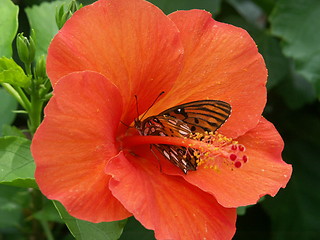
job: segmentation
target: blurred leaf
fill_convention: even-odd
[[[13,4],[11,0],[1,0],[0,9],[0,30],[1,34],[0,41],[0,57],[4,56],[9,57],[13,56],[12,55],[12,41],[13,41],[17,31],[18,27],[18,16],[19,8]]]
[[[71,216],[65,209],[61,203],[55,201],[54,204],[58,211],[61,217],[64,221],[72,234],[77,240],[86,240],[90,239],[99,240],[114,240],[119,239],[127,220],[117,221],[111,222],[93,223],[78,219]]]
[[[281,0],[276,3],[274,10],[270,17],[272,35],[273,34],[280,37],[283,41],[284,51],[285,55],[294,59],[298,73],[304,77],[316,87],[318,96],[320,97],[320,44],[320,23],[319,19],[320,13],[320,1],[316,0],[297,0],[293,1],[289,0]]]
[[[279,84],[278,88],[277,89],[278,93],[282,96],[285,102],[290,109],[296,109],[300,108],[306,104],[310,103],[314,101],[316,97],[316,93],[314,88],[313,87],[310,82],[307,81],[302,77],[298,75],[291,71],[291,75],[288,75],[286,80]]]
[[[246,240],[251,239],[266,240],[270,240],[270,220],[268,216],[264,210],[262,208],[260,204],[255,204],[248,208],[246,208],[246,212],[245,215],[238,215],[236,225],[236,232],[232,240]]]
[[[37,220],[50,221],[64,223],[59,214],[53,203],[53,201],[47,199],[42,209],[39,211],[33,214],[34,218],[39,219]]]
[[[94,3],[96,0],[78,0],[78,2],[84,4],[82,5],[86,5]]]
[[[7,199],[5,199],[4,192],[1,192],[0,201],[0,212],[1,216],[0,221],[0,228],[15,227],[19,226],[20,221],[21,217],[21,209],[18,205],[18,204],[13,203]],[[0,186],[1,191],[4,186],[2,186],[0,185]]]
[[[33,188],[38,189],[38,186],[34,179],[20,178],[9,181],[1,181],[0,184],[2,184],[10,186],[26,188]]]
[[[318,53],[310,57],[311,58],[307,60],[309,61],[296,61],[296,68],[299,69],[299,73],[312,83],[313,83],[317,92],[317,95],[319,99],[320,97],[320,50]]]
[[[256,25],[257,27],[262,28],[265,26],[266,22],[266,18],[264,13],[262,9],[252,1],[250,0],[227,0],[228,3],[233,6],[242,17],[252,24]]]
[[[242,215],[240,216],[245,215],[247,208],[247,206],[241,206],[243,207],[238,207],[237,209],[237,213],[238,217],[240,215]]]
[[[138,221],[133,217],[129,217],[123,233],[121,236],[120,240],[137,240],[135,239],[144,240],[155,240],[154,233],[154,231],[144,228],[139,221]]]
[[[272,240],[288,240],[295,239],[306,240],[319,239],[320,233],[320,220],[319,216],[320,210],[320,192],[318,188],[320,180],[320,165],[319,156],[320,142],[319,138],[320,132],[320,107],[315,104],[309,106],[311,111],[307,108],[297,111],[285,112],[278,121],[279,128],[283,133],[285,144],[285,149],[283,155],[284,160],[293,165],[293,175],[287,187],[279,192],[275,199],[271,198],[266,199],[262,204],[271,217],[272,221]]]
[[[16,110],[18,104],[17,102],[5,89],[1,88],[0,89],[0,117],[0,137],[2,134],[2,127],[5,123],[6,124],[10,125],[13,121],[16,115],[13,111]]]
[[[265,32],[263,32],[258,35],[254,35],[254,37],[259,49],[259,52],[263,55],[268,71],[268,79],[267,86],[269,90],[278,84],[282,80],[286,77],[289,72],[290,67],[289,61],[283,54],[280,46],[278,40],[271,36]]]
[[[210,12],[214,15],[217,15],[220,11],[221,4],[221,0],[200,0],[196,1],[192,0],[174,0],[176,1],[168,0],[150,0],[150,2],[159,7],[163,11],[167,14],[169,14],[178,10],[202,9],[203,9]]]
[[[30,148],[30,141],[24,138],[16,137],[2,137],[0,140],[0,183],[17,186],[24,187],[35,187],[37,186],[34,180],[34,172],[35,168],[34,161],[31,155]]]
[[[2,132],[3,136],[12,136],[21,137],[25,138],[26,137],[21,130],[14,126],[10,126],[10,125],[5,124],[3,125],[2,126]]]
[[[0,83],[7,83],[11,84],[15,86],[23,87],[27,87],[31,82],[31,77],[28,77],[24,72],[22,68],[12,59],[6,58],[7,57],[4,57],[0,58]]]
[[[263,9],[266,14],[269,15],[271,11],[272,11],[276,1],[279,1],[277,0],[254,0],[252,1],[256,3],[256,5],[257,5],[262,9]]]
[[[251,205],[243,206],[237,208],[237,214],[238,216],[242,216],[245,215],[248,209],[256,205],[256,204]],[[264,201],[265,197],[266,196],[264,196],[260,198],[257,204],[260,203],[260,202]]]
[[[36,59],[42,55],[46,55],[49,44],[54,36],[58,32],[58,28],[56,24],[55,17],[56,8],[60,6],[64,3],[61,1],[56,1],[52,2],[44,2],[38,6],[36,4],[30,8],[29,7],[25,9],[28,19],[29,19],[30,27],[35,30],[36,54]]]
[[[21,223],[22,215],[22,210],[29,197],[28,193],[25,189],[6,186],[0,184],[0,220],[0,231],[2,232],[6,232],[13,231],[12,228],[18,228]]]

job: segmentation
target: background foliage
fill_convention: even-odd
[[[216,20],[239,26],[247,30],[255,40],[261,53],[264,57],[269,71],[268,94],[268,102],[263,115],[276,126],[285,141],[284,160],[293,165],[293,175],[286,189],[281,190],[275,198],[267,197],[257,205],[239,211],[237,226],[237,232],[234,239],[309,239],[320,239],[320,192],[318,188],[320,181],[320,106],[319,102],[320,96],[320,0],[174,0],[151,0],[166,13],[186,9],[198,8],[210,11]],[[34,164],[29,150],[30,142],[22,130],[27,128],[25,115],[12,111],[21,109],[16,100],[6,92],[4,88],[0,88],[0,151],[0,239],[66,239],[73,239],[72,235],[78,239],[118,239],[123,231],[121,239],[154,239],[153,232],[145,229],[133,218],[120,222],[94,224],[72,218],[59,203],[52,203],[39,194],[33,176]],[[0,57],[12,57],[20,66],[24,66],[17,56],[14,40],[17,32],[24,32],[27,37],[32,27],[35,31],[36,49],[36,59],[45,53],[51,39],[58,30],[55,20],[56,7],[68,1],[22,0],[0,0]],[[20,71],[16,65],[10,68],[14,74]],[[94,1],[80,0],[85,5]],[[4,74],[0,71],[0,82]],[[65,221],[70,233],[63,223]]]

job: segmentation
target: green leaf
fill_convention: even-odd
[[[0,137],[2,134],[2,126],[6,124],[9,125],[12,123],[16,115],[13,111],[16,110],[17,106],[17,102],[5,89],[1,88],[0,89],[0,117]]]
[[[264,17],[264,13],[262,9],[252,1],[250,0],[227,0],[228,3],[233,6],[240,15],[249,22],[261,28],[265,25],[265,22],[263,21]]]
[[[25,138],[26,137],[21,130],[14,126],[11,126],[7,124],[3,124],[5,125],[2,125],[2,129],[0,129],[1,130],[2,130],[3,137],[4,136],[13,136]]]
[[[250,205],[238,207],[237,210],[237,214],[238,216],[242,216],[245,215],[248,209],[256,205],[255,203],[254,205]],[[264,196],[260,198],[258,202],[259,203],[265,200],[265,196]]]
[[[54,201],[55,206],[59,212],[61,217],[64,221],[72,234],[77,240],[85,240],[89,239],[100,240],[114,240],[119,239],[127,220],[124,220],[111,222],[93,223],[82,220],[77,219],[69,215],[69,214],[65,209],[61,203]]]
[[[143,240],[155,240],[154,233],[154,231],[144,228],[139,221],[138,221],[133,217],[129,217],[123,233],[121,236],[120,240],[134,240],[138,239]]]
[[[276,90],[282,97],[287,105],[290,109],[296,109],[300,108],[306,104],[311,103],[315,100],[316,96],[316,93],[314,88],[311,83],[306,80],[302,77],[294,72],[291,72],[291,76],[287,76],[289,77],[285,81],[281,82]]]
[[[296,70],[304,77],[316,87],[318,96],[320,96],[320,56],[320,23],[319,19],[320,13],[320,1],[316,0],[281,0],[276,2],[276,5],[270,17],[271,27],[271,33],[283,39],[283,48],[285,55],[294,58]]]
[[[248,207],[249,206],[241,206],[243,207],[238,207],[237,210],[237,215],[240,216],[245,215],[246,211]]]
[[[86,5],[94,3],[96,0],[79,0],[78,2],[84,5]]]
[[[64,2],[60,1],[56,1],[52,2],[43,2],[40,6],[35,5],[30,8],[29,7],[25,9],[31,28],[35,30],[36,54],[36,59],[42,55],[46,55],[48,47],[54,35],[58,32],[58,28],[56,24],[55,17],[56,8],[60,6]]]
[[[35,166],[34,161],[31,155],[30,148],[30,142],[28,139],[17,137],[2,137],[0,140],[0,183],[16,186],[23,187],[37,187],[34,178],[34,174]]]
[[[1,232],[4,230],[8,230],[19,227],[21,225],[22,215],[22,210],[25,206],[27,203],[29,199],[29,195],[26,189],[18,188],[13,187],[9,186],[0,185],[0,221],[0,228]]]
[[[33,217],[41,221],[50,221],[64,223],[59,214],[53,203],[53,201],[49,200],[46,199],[45,203],[41,210],[33,214]]]
[[[0,9],[0,30],[1,34],[0,41],[0,57],[4,56],[9,57],[13,56],[12,55],[12,43],[16,34],[18,27],[18,15],[19,9],[16,5],[15,6],[11,0],[1,0]]]
[[[12,59],[6,58],[7,57],[4,57],[0,58],[0,83],[8,83],[14,85],[14,86],[25,87],[29,86],[31,82],[31,77],[26,76],[26,75],[21,67]]]
[[[269,15],[271,11],[272,11],[276,1],[279,1],[277,0],[253,0],[253,3],[254,1],[256,5],[257,5],[262,9],[263,9],[266,14]]]
[[[149,1],[160,8],[167,14],[171,13],[178,10],[202,9],[206,10],[210,12],[215,15],[217,15],[220,11],[221,0],[200,0],[196,1],[192,0],[174,0],[176,1],[168,0],[151,0]]]

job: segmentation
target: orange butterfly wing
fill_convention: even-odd
[[[231,108],[230,104],[222,101],[216,100],[200,100],[179,105],[168,109],[160,113],[158,116],[162,115],[169,116],[174,118],[179,119],[185,123],[189,126],[192,132],[204,133],[205,131],[210,132],[214,132],[221,127],[223,123],[227,120],[231,113]]]

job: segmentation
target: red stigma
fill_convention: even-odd
[[[237,159],[237,155],[232,153],[232,155],[231,153],[229,157],[231,161],[235,161]]]
[[[243,145],[240,145],[238,146],[239,150],[240,151],[242,152],[245,151],[245,147]]]
[[[234,165],[236,168],[240,168],[242,164],[242,163],[238,161],[234,163]]]
[[[237,151],[237,145],[232,145],[231,148],[231,150],[235,151],[236,149]]]

